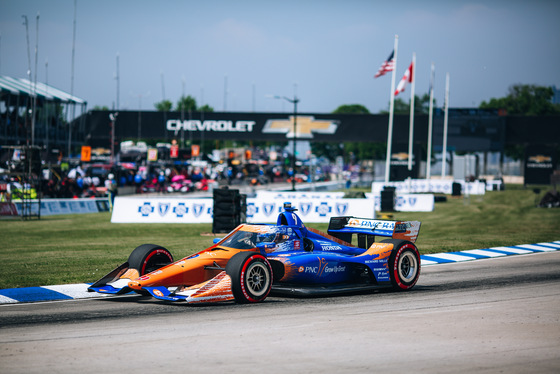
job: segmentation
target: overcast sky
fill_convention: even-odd
[[[400,80],[411,61],[413,52],[417,55],[417,94],[428,93],[431,63],[435,62],[436,72],[435,94],[438,107],[443,105],[446,73],[450,74],[450,107],[477,107],[483,100],[506,96],[510,85],[518,83],[560,87],[560,1],[500,1],[436,1],[284,0],[280,1],[178,0],[77,0],[74,87],[74,94],[88,102],[88,107],[101,106],[114,107],[117,101],[116,66],[117,54],[120,61],[120,110],[154,109],[154,103],[166,98],[175,104],[183,93],[194,96],[199,104],[208,104],[218,111],[292,111],[292,106],[286,101],[267,98],[267,94],[300,97],[299,111],[327,113],[344,104],[362,104],[374,113],[388,109],[391,81],[391,74],[374,79],[374,74],[393,49],[395,33],[399,36],[396,81]],[[28,16],[31,60],[31,71],[35,74],[36,19],[39,12],[38,65],[38,80],[49,84],[67,92],[71,91],[72,42],[74,11],[74,0],[0,0],[0,75],[27,78],[28,62],[26,32],[22,15]],[[409,100],[410,87],[397,97]]]

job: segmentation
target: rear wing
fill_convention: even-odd
[[[353,234],[361,234],[388,237],[395,239],[400,239],[407,240],[411,242],[415,242],[419,233],[421,222],[417,221],[394,221],[358,218],[348,216],[346,217],[332,217],[329,223],[328,234],[339,238],[345,240]]]

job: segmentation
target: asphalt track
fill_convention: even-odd
[[[394,371],[430,373],[560,373],[560,251],[555,251],[424,267],[418,284],[412,291],[403,293],[384,292],[336,297],[307,299],[270,297],[263,304],[249,305],[226,304],[203,306],[164,303],[140,296],[0,305],[0,373],[107,373],[131,372],[244,373],[264,372],[323,373],[352,373]]]

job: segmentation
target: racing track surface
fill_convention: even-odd
[[[261,304],[253,305],[226,304],[206,306],[188,306],[184,304],[169,304],[138,296],[27,304],[7,304],[0,306],[0,373],[116,373],[120,372],[245,373],[261,372],[322,373],[351,373],[393,371],[459,373],[551,373],[560,371],[560,251],[469,262],[424,267],[418,284],[412,291],[405,293],[383,292],[339,297],[306,299],[271,297]]]

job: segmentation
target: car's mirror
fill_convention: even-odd
[[[222,240],[222,238],[214,238],[213,240],[213,244],[216,244]]]

